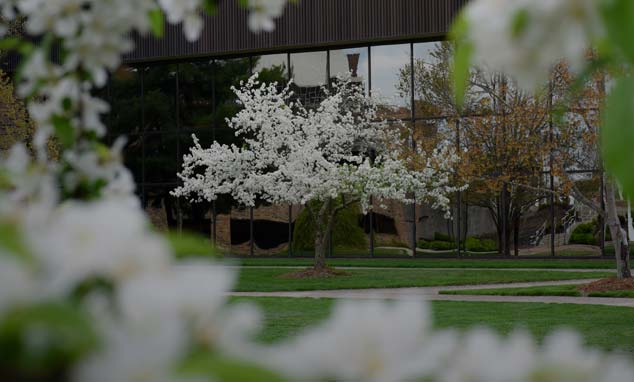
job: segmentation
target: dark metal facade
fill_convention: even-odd
[[[257,52],[289,51],[314,47],[356,45],[373,42],[405,41],[415,39],[436,39],[446,34],[452,21],[468,0],[301,0],[295,4],[288,4],[282,17],[277,20],[275,32],[254,34],[247,27],[248,12],[233,1],[223,0],[216,16],[205,16],[205,27],[199,40],[193,43],[186,41],[181,25],[168,26],[162,39],[150,37],[137,39],[136,50],[125,57],[126,62],[170,60],[201,56],[226,56]]]

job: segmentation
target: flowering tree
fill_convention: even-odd
[[[230,194],[240,203],[253,207],[257,199],[276,204],[284,203],[305,205],[315,225],[315,271],[325,272],[325,254],[327,238],[338,212],[351,204],[360,203],[364,210],[368,209],[370,196],[382,199],[395,199],[406,203],[429,202],[436,208],[449,209],[447,194],[455,190],[449,184],[449,174],[456,157],[448,149],[439,148],[431,155],[422,159],[423,168],[414,171],[400,155],[398,138],[386,121],[377,120],[378,103],[376,98],[368,97],[348,79],[340,77],[331,90],[323,89],[327,97],[314,109],[308,109],[294,100],[289,86],[280,90],[277,83],[259,84],[256,74],[234,91],[243,108],[228,124],[238,135],[244,138],[244,147],[215,144],[203,149],[194,135],[195,144],[183,160],[183,170],[179,175],[184,184],[173,192],[175,196],[192,196],[194,200],[215,200],[219,194]]]
[[[461,105],[467,87],[471,62],[512,75],[524,89],[534,89],[549,78],[552,70],[559,61],[565,61],[571,72],[576,75],[575,84],[584,83],[603,71],[609,73],[613,86],[606,100],[606,106],[600,118],[602,125],[601,131],[602,157],[609,173],[617,179],[605,181],[606,205],[607,209],[606,220],[615,243],[618,274],[620,278],[631,278],[629,267],[629,247],[625,232],[620,226],[616,206],[616,180],[622,186],[625,194],[631,196],[634,191],[634,178],[631,166],[633,162],[631,146],[634,141],[634,135],[629,127],[634,119],[630,105],[634,95],[634,82],[626,75],[634,62],[634,46],[627,36],[631,34],[629,19],[634,16],[634,3],[627,0],[586,0],[572,1],[564,0],[512,1],[478,0],[468,5],[454,27],[453,34],[458,43],[454,64],[455,96]],[[593,47],[599,47],[595,56],[588,58],[587,50]],[[574,100],[576,96],[574,85],[569,97]],[[606,80],[597,91],[605,92]]]
[[[634,374],[631,361],[585,348],[577,336],[559,333],[539,347],[521,333],[504,340],[491,332],[473,331],[464,336],[430,330],[425,303],[409,301],[391,304],[374,301],[338,303],[333,317],[321,326],[274,347],[254,343],[248,336],[258,328],[259,315],[252,307],[225,303],[235,277],[231,270],[203,261],[176,262],[166,240],[152,229],[132,193],[133,185],[128,171],[121,165],[120,142],[111,149],[99,142],[104,132],[99,113],[108,107],[90,92],[105,80],[105,74],[119,64],[121,54],[131,48],[130,35],[151,30],[160,35],[164,11],[169,22],[185,22],[188,37],[194,38],[200,30],[200,7],[212,9],[216,0],[0,0],[3,21],[24,17],[26,33],[40,37],[39,46],[14,38],[2,39],[2,50],[18,48],[26,60],[20,87],[37,127],[34,142],[37,154],[33,159],[22,144],[12,147],[7,157],[0,159],[0,380],[93,381],[111,382],[168,381],[178,380],[251,381],[297,380],[298,376],[322,381],[343,380],[396,382],[414,380],[457,381],[622,381]],[[252,27],[270,28],[283,0],[252,0],[245,2],[252,12]],[[51,134],[61,143],[60,162],[50,161],[45,146]],[[51,46],[62,47],[62,54],[52,62],[50,52]]]

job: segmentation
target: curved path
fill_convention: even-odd
[[[464,295],[440,295],[439,291],[478,289],[547,286],[582,284],[594,281],[590,279],[583,280],[572,280],[556,281],[474,285],[403,288],[367,289],[295,291],[269,292],[231,292],[230,296],[243,297],[275,297],[298,298],[320,298],[353,299],[424,299],[432,301],[463,301],[486,302],[521,302],[587,304],[629,307],[634,307],[634,298],[575,297],[559,296],[506,296]]]
[[[449,267],[393,267],[352,266],[335,266],[336,269],[353,270],[437,270],[441,271],[445,270],[476,271],[480,271],[484,270],[491,271],[530,271],[567,272],[584,273],[601,272],[616,272],[610,268],[581,268],[577,269],[573,268],[497,268],[479,267],[475,268]],[[276,268],[293,269],[304,269],[308,266],[295,266],[283,265],[279,266],[273,265],[227,265],[226,267],[237,269],[243,268],[256,269],[272,269]]]

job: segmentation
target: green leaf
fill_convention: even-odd
[[[35,377],[39,380],[46,380],[45,376],[53,376],[68,371],[73,364],[82,357],[86,355],[98,345],[98,338],[89,318],[75,306],[64,303],[52,303],[48,302],[14,309],[6,313],[0,324],[0,370],[11,372],[23,376],[25,380],[36,380],[28,377]]]
[[[283,378],[275,373],[260,366],[254,364],[223,357],[213,353],[205,352],[199,352],[185,361],[181,369],[181,375],[203,376],[217,382],[284,382]]]
[[[173,251],[177,258],[184,258],[201,257],[210,258],[217,257],[218,254],[209,240],[209,239],[197,234],[185,232],[180,233],[182,234],[174,233],[168,233],[166,236]]]
[[[529,25],[530,17],[529,13],[527,9],[522,9],[517,12],[514,16],[512,20],[511,27],[511,34],[513,38],[517,38],[523,34],[526,30],[527,26]]]
[[[22,259],[31,259],[30,254],[23,240],[21,233],[19,232],[18,225],[10,222],[0,221],[0,248],[4,249],[4,252],[13,255],[18,256]]]
[[[619,181],[626,195],[634,196],[634,78],[629,77],[616,79],[616,84],[608,97],[604,115],[603,126],[601,130],[601,139],[604,162],[607,170]]]
[[[634,43],[632,39],[634,35],[634,23],[631,21],[634,20],[634,1],[630,0],[602,0],[600,6],[601,10],[601,14],[604,20],[608,36],[608,41],[628,60],[634,64]]]
[[[164,35],[165,22],[164,17],[162,10],[157,8],[150,11],[148,16],[150,21],[151,28],[154,35],[159,38],[163,37]]]
[[[24,55],[28,55],[33,49],[33,44],[22,39],[18,37],[6,37],[1,39],[0,40],[0,50],[5,51],[3,50],[12,51],[17,51]]]
[[[204,0],[203,3],[202,7],[208,14],[212,15],[216,14],[218,6],[217,1],[215,0]]]
[[[54,127],[56,136],[64,147],[67,148],[72,147],[75,142],[75,138],[76,132],[72,126],[69,118],[57,115],[52,116],[52,122]]]
[[[455,51],[451,71],[455,102],[459,109],[462,108],[466,91],[469,83],[471,73],[470,71],[474,48],[473,44],[468,39],[469,26],[466,18],[462,15],[456,19],[449,36],[455,43]]]

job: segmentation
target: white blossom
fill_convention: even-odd
[[[291,100],[293,95],[289,87],[279,90],[277,84],[259,84],[256,74],[239,89],[234,90],[243,108],[229,123],[239,137],[244,137],[245,147],[230,146],[214,143],[208,148],[203,148],[194,136],[194,145],[184,157],[183,169],[179,175],[184,184],[172,193],[176,196],[191,196],[195,200],[214,200],[221,194],[230,194],[240,203],[253,206],[257,197],[273,204],[304,204],[312,200],[322,201],[344,195],[357,199],[368,209],[370,195],[382,199],[394,199],[409,202],[428,202],[437,208],[448,210],[449,199],[446,195],[455,190],[449,183],[450,170],[458,158],[448,149],[438,149],[431,158],[423,159],[423,170],[413,171],[399,156],[393,132],[386,123],[379,120],[376,100],[359,92],[346,78],[341,78],[331,94],[325,89],[327,96],[316,109],[309,109]],[[368,153],[372,149],[378,154],[371,163]]]
[[[62,295],[70,293],[77,284],[92,278],[101,277],[117,282],[121,282],[153,269],[163,269],[169,265],[171,254],[167,244],[159,235],[151,231],[146,217],[139,209],[131,208],[128,204],[118,200],[105,200],[96,202],[68,202],[52,213],[48,219],[26,231],[27,240],[35,255],[44,267],[44,281],[47,285],[47,290],[52,294]]]
[[[409,370],[404,366],[415,359],[430,334],[431,323],[427,304],[421,301],[401,301],[393,302],[367,301],[344,301],[336,305],[330,318],[323,324],[302,333],[296,338],[271,349],[267,349],[268,353],[262,355],[266,362],[285,373],[293,380],[322,380],[379,382],[395,382],[404,380],[404,372]],[[419,370],[418,376],[424,374],[424,370]]]
[[[257,32],[263,31],[270,32],[275,29],[275,23],[274,19],[281,16],[288,0],[249,0],[248,5],[250,12],[248,23],[250,31]]]

